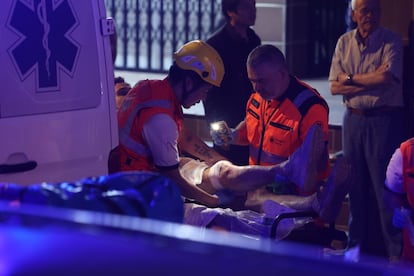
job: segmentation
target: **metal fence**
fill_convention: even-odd
[[[165,73],[171,64],[173,51],[189,40],[198,39],[205,39],[224,22],[221,13],[221,0],[105,0],[108,15],[114,18],[117,27],[118,41],[118,52],[115,67],[119,70],[142,71],[159,73]],[[288,14],[286,30],[289,41],[284,41],[287,45],[297,41],[306,41],[306,56],[307,62],[293,60],[293,71],[303,72],[302,77],[310,77],[326,76],[334,49],[336,40],[346,29],[345,13],[348,0],[310,0],[292,1],[288,0],[286,5],[294,7],[298,1],[306,4],[306,15]],[[302,20],[299,27],[305,29],[306,37],[296,37],[295,22],[296,18]],[[288,54],[287,58],[289,63],[292,55]],[[295,67],[301,67],[297,71]]]
[[[114,18],[117,27],[118,43],[118,53],[115,65],[116,69],[152,72],[163,72],[167,71],[172,61],[172,55],[173,51],[186,42],[195,39],[205,39],[216,28],[220,25],[221,17],[221,0],[121,0],[105,0],[108,15]]]
[[[349,19],[350,11],[348,11],[348,4],[349,0],[308,0],[307,19],[308,22],[303,23],[307,30],[307,50],[307,64],[306,68],[302,68],[303,77],[324,77],[328,75],[333,54],[335,49],[336,43],[340,35],[347,31],[347,29],[354,28],[355,26]]]

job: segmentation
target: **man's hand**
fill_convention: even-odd
[[[387,71],[389,67],[387,64],[383,64],[377,68],[376,72],[379,73],[383,73]]]
[[[231,144],[232,140],[232,136],[231,135],[228,137],[227,138],[223,137],[222,133],[219,132],[214,130],[210,129],[210,134],[214,144],[218,146],[223,146]]]
[[[228,127],[225,121],[220,121],[218,122],[212,123],[210,126],[210,134],[215,145],[222,146],[228,145],[232,143],[234,140],[234,134],[235,130]]]

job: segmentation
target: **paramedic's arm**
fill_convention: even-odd
[[[246,124],[245,120],[241,122],[240,122],[234,130],[233,139],[234,137],[232,144],[245,146],[250,144],[249,143],[247,137],[247,131]]]
[[[179,149],[211,165],[215,163],[220,160],[226,160],[226,158],[207,145],[205,142],[196,135],[189,129],[184,126],[183,125],[178,142]]]
[[[187,198],[195,200],[209,207],[216,207],[218,204],[218,198],[215,196],[207,193],[195,185],[186,181],[181,175],[178,169],[179,157],[177,145],[178,131],[177,125],[170,116],[163,114],[159,114],[151,117],[145,124],[142,131],[142,134],[150,150],[154,165],[158,168],[161,173],[176,182],[182,195]],[[159,131],[161,129],[164,131]]]

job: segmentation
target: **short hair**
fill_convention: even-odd
[[[275,65],[276,66],[280,66],[285,69],[287,70],[288,69],[286,61],[284,55],[281,51],[280,49],[273,45],[268,44],[264,44],[256,47],[250,53],[247,60],[247,65],[250,67],[255,67],[262,64],[267,63],[271,63]]]
[[[240,4],[240,0],[222,0],[221,3],[222,13],[223,15],[226,19],[228,22],[230,19],[230,18],[227,13],[227,12],[232,11],[232,12],[236,12],[237,8],[239,5]]]
[[[168,77],[172,85],[175,85],[183,81],[187,77],[189,77],[193,82],[196,87],[206,83],[195,71],[182,69],[174,62],[172,66],[170,68],[168,73]]]
[[[356,9],[356,0],[351,0],[351,9],[354,10]]]
[[[351,0],[351,8],[352,10],[356,10],[356,4],[357,0]],[[379,4],[380,2],[380,0],[376,0],[378,1]]]

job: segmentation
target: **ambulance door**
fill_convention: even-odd
[[[106,174],[108,154],[116,145],[118,140],[115,108],[113,70],[109,39],[109,35],[113,30],[113,22],[106,15],[104,0],[0,0],[0,7],[0,137],[0,182],[10,182],[24,184],[43,182],[71,181],[86,177]]]

